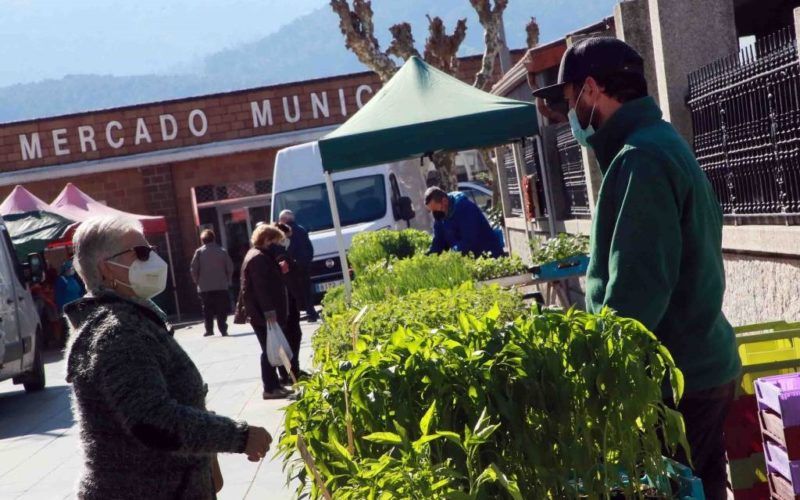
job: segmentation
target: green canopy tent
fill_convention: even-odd
[[[5,200],[0,205],[0,211],[17,254],[20,260],[24,261],[28,254],[41,252],[53,241],[58,240],[74,222],[59,214],[58,210],[37,197],[21,186],[16,186]]]
[[[345,123],[319,141],[319,146],[338,243],[342,269],[347,270],[346,259],[331,173],[428,154],[438,151],[452,151],[495,146],[538,133],[538,123],[534,104],[497,96],[477,89],[429,65],[417,57],[412,57],[368,103]],[[349,273],[344,273],[346,296],[350,293]]]

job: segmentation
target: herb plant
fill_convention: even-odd
[[[307,468],[295,458],[296,436],[302,434],[330,491],[343,498],[574,498],[581,495],[599,499],[619,490],[629,498],[643,494],[642,477],[661,478],[665,474],[659,431],[669,447],[686,446],[682,417],[662,402],[662,380],[669,380],[674,399],[680,399],[684,381],[667,350],[638,322],[617,317],[608,309],[597,316],[573,310],[564,313],[534,309],[512,322],[503,321],[498,307],[479,318],[465,313],[435,329],[415,324],[391,330],[376,326],[360,332],[355,348],[343,359],[331,356],[323,360],[321,369],[303,384],[301,396],[286,409],[285,429],[278,447],[291,476],[300,480],[300,489],[318,498],[320,491],[309,481]],[[621,480],[622,470],[630,480]]]
[[[545,240],[546,241],[532,240],[531,242],[532,260],[534,264],[542,264],[561,260],[580,255],[586,255],[589,251],[589,241],[588,237],[581,235],[573,235],[565,233],[561,233],[557,237]]]
[[[413,229],[398,230],[385,230],[362,232],[355,236],[348,254],[348,260],[357,276],[366,270],[368,266],[378,263],[386,264],[395,259],[401,259],[410,257],[419,253],[425,253],[430,247],[432,240],[431,235],[425,232]]]

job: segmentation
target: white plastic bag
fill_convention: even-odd
[[[270,364],[275,367],[282,366],[286,367],[290,371],[289,363],[293,356],[292,351],[284,334],[279,326],[275,323],[269,323],[267,329],[267,340],[266,345],[267,357]]]

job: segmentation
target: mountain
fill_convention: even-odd
[[[327,5],[298,18],[260,40],[214,53],[199,61],[188,61],[186,67],[197,68],[192,72],[169,75],[116,76],[106,75],[70,75],[63,78],[0,88],[0,123],[191,96],[362,71],[366,68],[345,48],[337,17]],[[525,47],[524,26],[532,16],[536,16],[541,32],[540,40],[544,43],[611,15],[616,0],[511,0],[504,16],[509,47]],[[458,18],[467,17],[467,36],[461,48],[461,55],[482,53],[483,32],[467,0],[439,0],[432,8],[430,0],[373,0],[375,15],[376,33],[383,47],[387,47],[390,39],[388,29],[392,24],[403,21],[411,22],[416,42],[421,48],[427,33],[426,14],[441,16],[450,31]]]

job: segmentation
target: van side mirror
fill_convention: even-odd
[[[37,253],[32,253],[27,256],[27,261],[23,266],[23,272],[26,280],[30,283],[39,283],[42,281],[43,271],[43,264],[41,256]]]
[[[395,216],[396,220],[402,220],[409,221],[415,217],[415,211],[414,211],[411,198],[407,196],[401,196],[397,201],[397,206]]]

